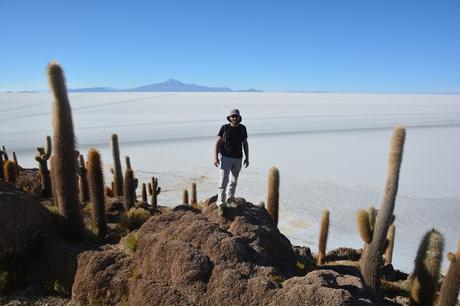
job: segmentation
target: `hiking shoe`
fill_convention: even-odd
[[[228,202],[226,202],[228,207],[237,208],[237,204],[235,200],[235,198],[231,198],[226,201]]]
[[[219,205],[217,209],[217,212],[219,216],[223,216],[225,212],[225,205],[223,204],[221,205]]]

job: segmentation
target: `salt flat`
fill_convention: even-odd
[[[280,211],[280,229],[294,244],[307,245],[316,251],[321,211],[326,207],[332,211],[328,249],[340,246],[361,247],[362,243],[356,229],[355,214],[358,209],[378,204],[382,196],[386,173],[386,161],[392,126],[399,125],[407,126],[407,136],[396,207],[396,235],[394,261],[395,267],[411,272],[417,247],[424,233],[434,227],[442,232],[446,240],[445,252],[454,250],[460,235],[460,190],[459,186],[460,168],[459,154],[460,144],[460,96],[434,95],[407,95],[300,93],[77,93],[70,95],[79,150],[84,152],[93,145],[102,150],[107,182],[111,158],[109,145],[110,133],[119,134],[121,154],[130,156],[137,177],[144,183],[153,175],[158,176],[163,190],[159,197],[159,205],[173,205],[179,203],[182,189],[194,181],[198,184],[199,199],[215,194],[217,171],[211,163],[215,137],[229,110],[236,107],[242,111],[243,123],[248,127],[251,161],[250,167],[242,170],[237,193],[253,203],[265,200],[268,168],[276,165],[281,172]],[[46,135],[51,135],[51,96],[46,93],[0,93],[0,143],[17,152],[20,164],[27,167],[37,167],[33,158],[35,146],[42,146]]]

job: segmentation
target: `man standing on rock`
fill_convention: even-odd
[[[247,168],[249,165],[249,151],[247,139],[247,131],[245,126],[241,124],[242,118],[238,109],[232,109],[226,119],[231,123],[222,126],[218,134],[214,152],[214,166],[219,167],[218,190],[218,196],[217,200],[218,214],[222,216],[226,206],[233,207],[237,205],[233,200],[235,196],[235,192],[239,173],[242,167],[243,149],[245,157],[243,165]],[[220,161],[219,159],[220,152]]]

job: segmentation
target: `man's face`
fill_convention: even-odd
[[[232,115],[231,117],[230,115],[230,120],[232,124],[238,124],[239,120],[239,116],[237,115]]]

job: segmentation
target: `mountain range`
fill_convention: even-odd
[[[233,90],[227,87],[209,87],[200,85],[183,83],[177,80],[173,79],[169,79],[161,83],[156,83],[132,88],[124,89],[120,89],[108,87],[93,87],[89,88],[69,89],[68,92],[261,92],[263,91],[251,88],[246,90]]]

